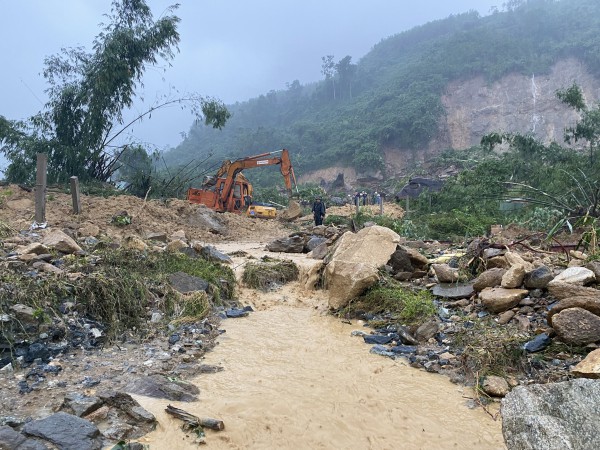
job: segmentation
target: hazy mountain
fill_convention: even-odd
[[[233,117],[222,132],[201,125],[193,126],[184,142],[164,157],[169,165],[178,165],[212,156],[208,164],[231,158],[285,148],[289,149],[298,172],[305,179],[319,180],[343,171],[348,179],[366,174],[391,175],[449,148],[459,149],[476,145],[484,134],[494,131],[531,132],[544,141],[562,141],[562,130],[567,122],[575,119],[573,113],[555,99],[555,90],[577,83],[581,85],[590,104],[600,98],[600,3],[594,0],[531,0],[483,18],[472,12],[429,23],[382,40],[356,64],[345,54],[323,59],[324,81],[310,85],[291,83],[285,91],[271,91],[247,102],[230,105]]]

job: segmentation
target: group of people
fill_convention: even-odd
[[[382,202],[382,195],[376,191],[370,195],[365,191],[360,192],[356,191],[353,197],[354,204],[355,206],[366,205],[380,205]],[[313,202],[312,209],[315,225],[322,225],[326,212],[326,207],[321,197],[317,196]]]
[[[353,199],[355,207],[356,206],[373,204],[371,205],[377,205],[381,204],[381,194],[376,191],[370,195],[365,191],[360,192],[356,191],[354,195]]]

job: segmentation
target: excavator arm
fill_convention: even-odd
[[[253,189],[241,173],[244,169],[275,165],[280,165],[280,170],[283,177],[288,194],[292,196],[292,187],[297,187],[295,176],[287,148],[277,151],[264,153],[239,159],[234,161],[225,160],[215,175],[208,178],[203,184],[203,189],[189,188],[188,193],[188,200],[197,203],[203,203],[219,212],[230,211],[240,211],[241,202],[240,195],[247,195],[238,193],[234,200],[233,196],[234,186],[240,185],[240,178],[245,186],[244,189],[250,197]]]
[[[295,176],[289,155],[288,149],[283,149],[278,151],[270,152],[244,158],[239,159],[228,164],[225,184],[221,194],[221,198],[224,203],[230,194],[234,183],[237,176],[242,170],[252,168],[274,165],[281,165],[280,170],[284,178],[285,185],[290,197],[292,193],[292,181],[297,190],[297,185]]]

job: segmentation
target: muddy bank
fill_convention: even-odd
[[[461,448],[504,449],[499,420],[495,421],[480,408],[468,409],[470,389],[452,384],[444,377],[412,369],[401,360],[392,360],[368,353],[361,339],[351,336],[351,331],[358,327],[314,312],[310,304],[319,301],[317,296],[304,301],[306,306],[285,306],[287,302],[295,303],[288,290],[272,294],[272,303],[244,319],[224,321],[223,326],[227,331],[214,351],[206,355],[204,363],[222,366],[225,371],[201,376],[193,381],[200,389],[200,401],[192,404],[173,403],[196,415],[217,417],[225,421],[226,429],[222,432],[208,432],[207,441],[212,448]],[[141,404],[157,416],[160,426],[143,440],[153,448],[188,449],[191,442],[179,428],[179,424],[162,411],[169,402],[141,397],[137,397]]]

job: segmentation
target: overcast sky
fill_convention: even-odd
[[[272,90],[285,89],[286,83],[297,79],[303,84],[321,79],[321,57],[333,53],[336,61],[349,54],[355,63],[382,39],[426,22],[471,10],[487,16],[492,6],[500,7],[505,0],[311,0],[296,1],[276,0],[179,0],[180,32],[181,36],[180,51],[166,72],[158,68],[149,71],[145,81],[145,98],[150,100],[169,91],[171,85],[182,91],[192,91],[219,98],[227,103],[246,100]],[[104,13],[109,11],[110,0],[0,0],[0,53],[3,59],[0,74],[0,114],[10,119],[24,119],[39,111],[46,99],[44,92],[46,85],[41,75],[44,57],[59,52],[61,48],[83,45],[89,49]],[[180,133],[188,131],[193,119],[175,108],[153,115],[151,120],[135,127],[131,137],[157,145],[161,148],[177,145],[181,141]],[[176,2],[165,0],[147,0],[155,16],[160,16],[167,6]]]

